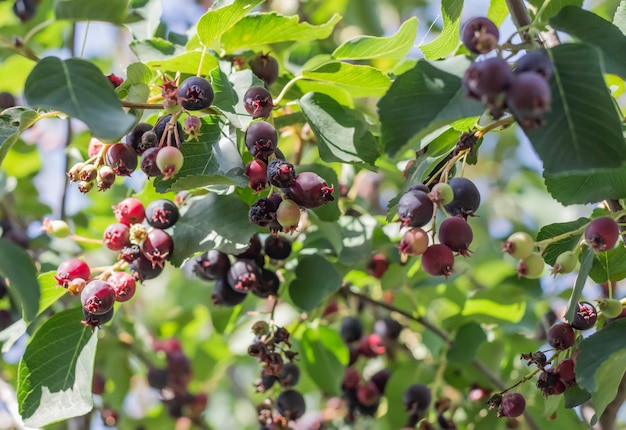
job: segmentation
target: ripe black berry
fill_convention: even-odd
[[[93,280],[87,284],[81,293],[81,302],[85,310],[90,313],[96,315],[101,315],[106,313],[111,309],[112,309],[115,302],[115,289],[108,283],[101,280]]]
[[[276,129],[270,124],[264,121],[256,121],[251,124],[246,131],[245,140],[246,146],[251,154],[256,158],[267,160],[268,157],[275,152],[278,142],[278,135]]]
[[[214,91],[210,82],[200,77],[191,77],[184,80],[179,87],[178,92],[178,98],[183,108],[189,110],[199,110],[204,109],[210,106],[214,99]]]
[[[158,166],[156,161],[159,150],[156,146],[152,148],[148,148],[141,156],[140,161],[140,167],[143,172],[149,177],[158,177],[162,176],[162,173]]]
[[[285,363],[278,374],[278,376],[280,383],[283,387],[290,387],[294,386],[298,383],[300,375],[300,371],[297,365],[290,363]]]
[[[370,377],[371,382],[375,384],[378,390],[382,394],[384,394],[385,388],[388,381],[391,375],[390,371],[386,369],[382,369]]]
[[[315,208],[330,201],[334,200],[333,194],[334,186],[330,186],[319,176],[312,172],[303,172],[297,175],[293,183],[287,188],[283,190],[287,196],[299,205],[306,208]]]
[[[207,280],[215,280],[224,277],[230,268],[230,261],[227,254],[224,253],[217,250],[209,250],[195,259],[194,269],[194,273],[201,278]]]
[[[358,340],[362,337],[363,327],[361,321],[355,317],[349,316],[342,319],[341,323],[340,332],[341,337],[345,343],[350,343]]]
[[[252,289],[253,294],[261,298],[266,298],[271,295],[276,296],[278,292],[280,284],[280,280],[277,275],[275,271],[264,268],[262,270],[260,283],[258,282],[253,290]]]
[[[500,410],[499,408],[498,416],[502,417],[506,417],[513,418],[518,417],[522,415],[525,409],[526,404],[525,399],[520,393],[510,392],[503,395],[501,401]]]
[[[438,236],[441,243],[447,246],[453,251],[465,256],[469,256],[469,250],[468,248],[473,239],[473,233],[471,228],[465,219],[461,217],[450,217],[443,221],[439,229]]]
[[[551,109],[551,91],[549,86],[545,79],[537,73],[533,72],[523,72],[516,76],[511,83],[507,93],[506,102],[508,106],[522,127],[527,128],[531,128],[541,124],[543,114]]]
[[[16,102],[15,98],[11,93],[4,91],[0,93],[0,111],[16,106]]]
[[[158,199],[151,202],[146,208],[146,220],[150,226],[159,229],[165,229],[174,225],[179,220],[179,212],[177,206],[172,201],[165,199]]]
[[[227,274],[228,284],[236,291],[241,293],[253,289],[257,288],[258,284],[261,280],[262,276],[261,270],[255,262],[251,260],[243,260],[241,259],[232,264]]]
[[[15,15],[19,18],[21,22],[25,22],[29,20],[36,14],[37,6],[37,0],[16,0],[14,4],[12,9]]]
[[[494,57],[481,61],[474,62],[466,71],[463,78],[463,83],[469,96],[485,101],[493,101],[500,94],[506,91],[511,85],[513,79],[513,75],[508,63],[504,60],[498,57]]]
[[[151,262],[153,266],[158,266],[163,267],[164,261],[170,259],[172,254],[174,245],[171,236],[165,231],[158,229],[154,229],[149,232],[142,245],[142,251],[144,256]]]
[[[590,248],[597,252],[605,251],[613,248],[617,242],[619,235],[619,225],[614,219],[605,216],[593,219],[586,228],[584,235],[586,241]]]
[[[270,184],[279,188],[286,188],[290,186],[296,178],[294,165],[286,161],[276,158],[269,163],[267,167],[267,178]]]
[[[298,391],[292,390],[285,390],[276,398],[276,407],[279,413],[288,420],[296,420],[304,414],[306,408],[303,396]]]
[[[416,191],[408,191],[402,195],[398,203],[397,211],[400,222],[404,226],[417,227],[421,227],[428,223],[432,218],[434,211],[434,205],[427,194],[425,192],[414,190]]]
[[[244,94],[244,106],[247,112],[254,118],[268,117],[270,114],[274,106],[270,92],[264,88],[259,86],[253,86]]]
[[[578,302],[576,311],[572,320],[571,325],[574,329],[581,330],[586,330],[594,326],[597,320],[597,312],[595,308],[591,303],[582,301],[584,302]]]
[[[149,367],[147,375],[148,384],[152,387],[158,389],[164,389],[167,385],[168,377],[168,373],[166,369],[164,369],[153,367]]]
[[[397,340],[403,328],[403,326],[396,320],[390,317],[386,317],[382,319],[375,322],[374,327],[374,332],[382,338],[386,340]]]
[[[427,273],[434,276],[444,276],[447,278],[453,271],[454,259],[454,255],[451,249],[445,245],[441,244],[436,244],[429,246],[422,256],[422,266]]]
[[[530,51],[516,61],[516,68],[512,71],[516,74],[527,72],[534,72],[542,76],[547,82],[553,73],[553,64],[545,51]]]
[[[273,259],[278,260],[283,260],[289,257],[292,248],[290,240],[283,236],[275,235],[270,235],[265,239],[264,246],[264,251],[267,256]]]
[[[258,258],[263,256],[261,255],[262,249],[262,245],[258,235],[255,234],[250,237],[248,247],[245,251],[235,255],[237,259],[244,259],[253,260],[257,261]],[[270,205],[274,204],[273,201],[270,197]]]
[[[152,130],[153,126],[147,123],[138,123],[131,131],[126,137],[126,144],[131,146],[135,152],[139,155],[143,154],[147,149],[156,145],[146,145],[150,141],[142,139],[142,136],[147,132]],[[156,143],[156,135],[155,137],[154,143]]]
[[[279,68],[277,60],[268,54],[258,54],[248,63],[253,73],[258,77],[263,80],[268,87],[276,81],[279,72]]]
[[[413,384],[407,388],[403,394],[403,402],[405,406],[406,410],[423,410],[427,408],[430,404],[431,400],[431,393],[430,389],[426,386],[422,384]]]
[[[462,215],[465,219],[469,216],[473,216],[480,205],[481,199],[478,189],[471,180],[461,177],[455,177],[449,181],[449,185],[453,188],[454,196],[452,202],[444,206],[445,210],[452,216],[457,216]]]
[[[92,331],[96,328],[103,324],[105,324],[111,320],[113,316],[114,312],[114,308],[112,306],[109,311],[103,314],[93,314],[89,312],[83,308],[83,312],[84,320],[81,322],[84,324],[91,327]]]
[[[229,284],[225,276],[216,280],[215,283],[213,292],[211,296],[213,303],[216,305],[228,307],[233,307],[244,301],[247,296],[247,292],[239,292],[234,290]]]
[[[476,54],[485,54],[493,50],[497,45],[499,37],[499,31],[495,24],[487,18],[483,17],[477,17],[468,21],[463,28],[462,33],[462,42],[469,51]]]
[[[547,336],[548,343],[557,350],[564,350],[572,346],[574,342],[576,337],[571,325],[564,322],[554,324],[548,331]]]
[[[266,227],[270,225],[271,222],[276,220],[276,212],[278,208],[278,204],[272,198],[259,198],[251,207],[249,211],[249,218],[250,222],[258,225],[262,227]]]
[[[155,278],[160,275],[163,270],[163,266],[157,264],[153,265],[152,261],[146,257],[142,252],[140,256],[129,264],[129,269],[134,278],[139,281],[143,281]]]
[[[174,128],[170,122],[172,115],[167,115],[159,118],[153,128],[154,133],[156,134],[159,147],[164,145],[171,146],[178,146],[183,136],[183,129],[181,124],[177,121]],[[175,139],[177,135],[179,139]]]
[[[122,143],[117,143],[110,146],[107,151],[105,159],[108,166],[112,168],[115,173],[119,176],[130,176],[133,171],[137,168],[138,160],[137,154],[132,147]]]

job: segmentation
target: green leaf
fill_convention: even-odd
[[[336,291],[341,287],[342,281],[342,277],[334,266],[322,256],[317,255],[307,255],[301,258],[295,271],[296,278],[289,284],[289,295],[294,304],[305,311],[310,311],[316,308],[326,296]]]
[[[212,54],[195,51],[191,51],[166,59],[157,59],[146,62],[148,66],[156,70],[178,72],[186,74],[196,75],[198,73],[201,75],[208,75],[210,71],[218,66],[218,60]],[[200,64],[202,64],[202,68],[199,69]]]
[[[467,363],[472,361],[476,355],[479,347],[487,340],[487,336],[478,323],[471,322],[460,327],[456,334],[452,347],[448,351],[447,358],[450,362],[457,363]]]
[[[565,408],[573,408],[580,405],[585,402],[591,399],[591,394],[577,385],[568,388],[564,393],[564,404]]]
[[[618,199],[626,197],[626,170],[622,168],[615,168],[613,169],[601,169],[590,172],[577,174],[571,173],[560,175],[554,175],[544,171],[544,175],[546,186],[549,192],[556,200],[565,205],[593,203],[608,199]]]
[[[13,297],[17,298],[21,304],[23,316],[26,321],[32,321],[38,313],[40,294],[39,286],[36,275],[37,270],[30,255],[21,247],[6,239],[0,239],[0,274],[8,279],[9,291]]]
[[[257,230],[257,226],[249,222],[248,217],[249,206],[234,195],[218,195],[211,193],[204,196],[191,198],[181,209],[181,217],[173,228],[172,235],[174,242],[174,252],[172,258],[172,263],[177,266],[181,265],[185,259],[198,252],[202,252],[213,249],[217,249],[229,254],[238,254],[248,246],[250,238]]]
[[[56,3],[55,8],[55,16],[57,20],[88,21],[100,21],[120,24],[128,21],[128,0],[91,0],[87,1],[81,0],[61,0]]]
[[[94,358],[98,336],[80,322],[83,317],[81,307],[56,313],[36,331],[29,344],[19,365],[17,393],[20,413],[28,427],[38,427],[88,413],[93,408],[93,397],[91,390]]]
[[[613,20],[613,24],[622,32],[622,34],[626,35],[626,0],[621,0],[620,4],[616,10]]]
[[[264,45],[287,41],[305,42],[324,39],[330,36],[336,24],[341,20],[341,16],[334,14],[326,23],[319,25],[314,25],[304,22],[300,23],[297,16],[288,17],[274,13],[257,13],[243,18],[222,35],[221,40],[224,50],[229,53],[242,49],[260,45]]]
[[[605,252],[599,253],[594,255],[593,264],[589,273],[589,277],[595,282],[599,284],[605,283],[609,280],[614,281],[618,281],[626,278],[626,248],[623,246],[618,246]]]
[[[590,219],[581,217],[575,221],[560,223],[556,223],[544,226],[541,229],[537,235],[537,241],[542,241],[577,230],[588,223]],[[577,234],[550,244],[545,249],[542,255],[546,263],[553,267],[557,258],[562,252],[571,251],[575,248],[583,234],[583,230]]]
[[[421,51],[423,52],[426,59],[434,60],[443,58],[455,52],[460,44],[460,20],[464,2],[456,0],[442,0],[441,7],[441,15],[443,19],[443,28],[441,34],[433,41],[420,46]]]
[[[331,62],[318,66],[311,70],[303,70],[302,74],[304,78],[333,83],[345,89],[355,97],[368,97],[379,96],[385,93],[389,88],[391,84],[390,78],[379,70],[369,66],[338,62]]]
[[[233,71],[231,64],[222,62],[219,68],[215,68],[211,73],[211,78],[215,96],[212,106],[219,109],[233,126],[240,129],[245,130],[253,120],[251,116],[245,109],[243,102],[244,95],[249,88],[253,86],[264,85],[250,70]]]
[[[16,107],[4,110],[0,116],[0,164],[3,162],[9,151],[18,140],[22,132],[35,123],[39,119],[39,115],[34,111],[27,108],[20,107]]]
[[[161,60],[167,60],[170,58],[184,54],[185,50],[181,47],[161,38],[155,37],[154,38],[145,40],[134,40],[129,44],[130,48],[142,62]]]
[[[592,401],[596,413],[594,418],[596,419],[602,415],[606,408],[615,398],[618,392],[619,387],[626,371],[626,349],[613,354],[605,360],[597,370],[594,376],[596,382],[600,389],[591,392]]]
[[[513,323],[519,322],[525,314],[526,308],[525,294],[520,288],[505,284],[500,286],[496,289],[492,289],[478,292],[472,296],[466,301],[463,309],[461,315],[477,322],[494,323],[505,321]]]
[[[619,28],[610,22],[591,12],[577,7],[568,6],[562,9],[557,15],[550,19],[550,25],[557,30],[562,31],[584,42],[599,48],[602,53],[603,61],[596,60],[596,65],[598,69],[603,68],[602,72],[611,73],[626,78],[626,59],[623,54],[626,50],[626,37]],[[589,83],[590,86],[595,84]],[[584,61],[581,57],[580,61]]]
[[[341,60],[355,60],[379,58],[400,59],[404,58],[414,45],[417,32],[418,21],[416,17],[412,17],[403,23],[402,25],[394,35],[388,37],[358,36],[346,41],[336,48],[332,55],[335,58]]]
[[[350,163],[365,163],[374,164],[378,156],[376,141],[369,130],[363,115],[360,111],[346,108],[337,103],[334,99],[327,95],[318,93],[309,93],[300,99],[300,107],[317,138],[320,157],[325,161],[329,162],[336,161]]]
[[[2,343],[2,347],[1,351],[3,354],[9,351],[13,346],[27,331],[28,325],[23,319],[19,319],[8,327],[0,332],[0,343]]]
[[[551,17],[555,15],[564,8],[568,6],[573,6],[582,7],[583,3],[583,0],[552,0],[547,2],[543,0],[532,0],[529,2],[539,9],[543,8],[541,13],[541,17],[542,21],[547,21]]]
[[[572,322],[576,311],[578,307],[578,303],[582,294],[582,290],[594,260],[594,253],[590,248],[586,248],[581,257],[581,263],[575,284],[570,297],[565,317],[567,321]]]
[[[128,132],[134,124],[134,118],[123,111],[122,105],[109,81],[95,65],[87,61],[75,58],[64,60],[54,57],[46,57],[37,64],[27,78],[24,95],[29,105],[48,109],[59,110],[70,116],[81,120],[87,124],[93,136],[106,140],[116,140]]]
[[[509,11],[505,0],[491,0],[490,3],[487,15],[487,18],[494,22],[498,27],[501,26],[504,21],[509,14]]]
[[[227,31],[264,0],[235,0],[231,5],[208,11],[199,19],[197,26],[197,33],[200,40],[207,47],[217,40]]]
[[[353,266],[365,265],[371,255],[372,243],[372,236],[377,224],[376,220],[369,215],[363,215],[358,217],[350,216],[344,216],[340,217],[339,222],[341,229],[341,233],[340,237],[344,240],[339,257],[339,261],[348,267]]]
[[[341,381],[349,360],[349,352],[347,347],[336,330],[328,327],[320,326],[310,327],[303,331],[301,343],[301,352],[299,356],[303,362],[308,374],[321,390],[326,395],[336,396],[341,394]]]
[[[381,123],[382,143],[387,153],[394,155],[412,139],[416,141],[438,128],[456,120],[480,115],[485,111],[482,103],[466,97],[460,77],[470,64],[470,60],[461,56],[447,60],[431,63],[420,59],[415,67],[397,78],[387,92],[378,103],[378,111]]]
[[[248,181],[242,159],[235,142],[229,138],[222,136],[217,116],[205,116],[201,118],[201,134],[197,140],[191,140],[183,143],[180,149],[184,156],[184,162],[182,168],[174,177],[167,180],[160,178],[155,178],[154,183],[155,189],[159,192],[176,191],[218,184],[232,184],[246,187]]]
[[[549,50],[554,66],[554,75],[551,80],[552,100],[552,110],[544,118],[545,124],[526,133],[543,163],[545,171],[551,175],[587,172],[592,172],[596,169],[619,167],[626,161],[626,146],[622,132],[621,122],[610,94],[604,82],[603,72],[600,66],[602,61],[597,50],[591,46],[579,44],[559,45]]]
[[[56,271],[48,271],[50,272],[41,273],[37,278],[40,288],[40,295],[38,311],[37,315],[39,315],[68,292],[64,287],[59,286],[55,278]]]

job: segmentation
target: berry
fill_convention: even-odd
[[[531,279],[535,279],[540,278],[544,270],[545,264],[543,257],[540,254],[532,252],[529,256],[521,260],[520,260],[517,266],[517,272],[519,276],[524,277]]]
[[[264,251],[266,255],[272,259],[277,260],[284,260],[289,257],[292,247],[291,243],[286,237],[282,236],[274,235],[270,235],[265,239],[264,246]]]
[[[255,234],[250,237],[248,246],[246,250],[236,255],[237,259],[242,259],[255,260],[259,257],[261,257],[262,245],[258,235]]]
[[[256,193],[257,193],[263,190],[267,187],[267,166],[265,162],[259,159],[254,159],[247,163],[246,168],[246,174],[248,177],[248,186]]]
[[[58,266],[55,277],[57,284],[67,289],[71,281],[77,279],[89,280],[91,273],[90,269],[87,263],[77,258],[71,258],[64,261]]]
[[[93,280],[87,284],[81,293],[81,302],[84,309],[88,312],[95,315],[101,315],[112,309],[115,302],[115,289],[108,283],[101,280]]]
[[[617,242],[619,235],[619,224],[612,218],[604,216],[593,219],[585,229],[584,236],[587,243],[595,252],[602,252],[613,248]]]
[[[160,171],[163,175],[163,179],[165,180],[169,179],[179,172],[183,165],[184,161],[184,157],[181,151],[177,147],[171,146],[167,146],[160,149],[159,150],[156,156],[155,162]]]
[[[575,333],[570,324],[563,322],[554,324],[548,331],[547,336],[548,343],[557,350],[564,350],[572,346],[575,340]]]
[[[233,307],[239,304],[245,300],[247,293],[245,292],[239,292],[230,287],[226,278],[226,277],[217,279],[215,283],[213,292],[211,296],[213,303],[220,306]]]
[[[426,386],[422,384],[413,384],[406,389],[403,394],[403,402],[405,406],[406,410],[423,410],[427,408],[430,404],[431,400],[431,393],[430,389]]]
[[[130,300],[134,296],[136,289],[136,283],[134,278],[129,273],[120,271],[114,273],[107,278],[106,282],[112,286],[115,292],[115,300],[118,302],[125,302]]]
[[[158,264],[154,265],[151,260],[146,257],[142,252],[140,256],[129,264],[129,269],[131,273],[136,280],[141,281],[149,280],[155,278],[160,275],[164,267]]]
[[[510,392],[503,395],[502,398],[500,408],[498,412],[498,416],[502,417],[506,417],[513,418],[518,417],[522,415],[525,409],[526,404],[525,399],[521,394],[514,392]]]
[[[592,304],[588,302],[583,301],[577,303],[577,309],[571,324],[572,327],[578,330],[586,330],[594,326],[597,320],[597,312],[595,308]]]
[[[399,220],[403,226],[417,227],[421,227],[428,223],[432,218],[434,211],[434,205],[427,193],[415,190],[413,191],[409,191],[403,194],[398,203],[397,209]]]
[[[279,68],[277,60],[268,54],[258,54],[248,63],[253,73],[259,78],[263,80],[268,87],[277,80],[279,72]]]
[[[184,132],[188,135],[187,140],[196,139],[197,141],[201,133],[202,122],[199,117],[192,115],[188,115],[184,121]]]
[[[135,244],[130,245],[125,247],[120,250],[119,259],[123,260],[129,263],[133,262],[135,260],[140,257],[141,253],[141,248]]]
[[[461,217],[452,217],[444,220],[439,229],[438,236],[441,243],[447,246],[453,251],[465,256],[469,256],[469,250],[468,248],[473,239],[473,233],[471,228],[465,219]]]
[[[342,390],[356,389],[360,381],[360,374],[356,369],[352,367],[347,367],[342,380]]]
[[[97,178],[97,184],[98,190],[106,190],[110,188],[114,184],[116,177],[114,170],[108,166],[101,166],[98,171]]]
[[[483,17],[477,17],[468,21],[464,26],[462,32],[462,42],[469,51],[476,54],[485,54],[491,51],[497,46],[499,37],[499,31],[495,24],[487,18]]]
[[[387,257],[383,254],[377,253],[372,256],[368,262],[366,268],[367,273],[372,276],[378,279],[382,279],[382,278],[388,269],[390,263]]]
[[[513,71],[515,74],[519,74],[527,72],[534,72],[538,74],[548,81],[553,72],[553,66],[549,57],[545,51],[530,51],[516,61],[516,66]]]
[[[263,374],[255,383],[255,385],[257,392],[262,393],[267,391],[273,387],[275,383],[279,380],[276,375],[268,374]]]
[[[532,237],[528,234],[524,232],[516,232],[512,234],[502,246],[503,251],[507,253],[513,257],[517,259],[522,259],[526,258],[532,254],[534,249],[534,241]]]
[[[383,342],[381,338],[378,334],[367,334],[369,335],[364,335],[359,339],[358,352],[361,355],[367,358],[372,358],[384,354],[385,348]]]
[[[541,124],[543,114],[551,109],[551,91],[549,85],[543,77],[537,73],[531,72],[523,72],[516,76],[511,83],[507,93],[506,102],[511,111],[521,126],[528,129]]]
[[[178,98],[183,108],[189,110],[199,110],[207,108],[211,105],[214,99],[214,91],[210,82],[203,78],[199,77],[191,77],[184,80],[179,87],[178,92]]]
[[[319,176],[312,172],[303,172],[297,175],[293,183],[287,188],[284,191],[288,197],[299,205],[306,208],[315,208],[330,201],[334,200],[333,194],[334,187],[330,186]]]
[[[168,373],[166,369],[156,368],[151,366],[148,370],[147,377],[148,384],[152,387],[158,389],[163,389],[167,387]]]
[[[149,232],[142,245],[142,251],[144,255],[151,262],[153,266],[158,266],[163,267],[164,261],[169,259],[172,255],[174,244],[170,235],[165,231],[158,229],[154,229]]]
[[[280,284],[280,280],[277,275],[275,271],[263,268],[262,270],[260,283],[259,281],[256,286],[252,291],[252,293],[261,298],[266,298],[270,296],[276,296],[278,292]]]
[[[99,153],[103,146],[103,142],[98,139],[94,137],[93,137],[89,140],[88,147],[88,157],[90,158],[95,157]]]
[[[278,374],[278,376],[280,383],[283,387],[290,387],[294,386],[298,383],[300,375],[300,371],[297,365],[290,363],[285,363]]]
[[[103,314],[93,314],[89,312],[83,308],[83,313],[84,319],[82,322],[83,324],[91,327],[92,331],[96,328],[103,324],[107,323],[112,319],[114,312],[113,306],[109,311]]]
[[[380,398],[380,393],[377,387],[374,383],[370,382],[360,386],[357,390],[357,399],[360,404],[366,406],[371,406],[378,405]]]
[[[441,244],[435,244],[430,246],[429,246],[422,256],[422,266],[427,273],[433,276],[445,276],[446,278],[453,272],[454,258],[453,252],[448,246]]]
[[[131,146],[138,155],[142,155],[148,148],[156,146],[156,135],[154,135],[154,144],[148,139],[142,139],[145,133],[152,130],[153,126],[147,123],[138,123],[131,131],[126,137],[126,144]]]
[[[385,388],[388,381],[391,375],[391,371],[384,369],[377,372],[371,376],[371,382],[375,384],[380,394],[384,394]]]
[[[304,414],[306,408],[304,398],[298,391],[292,390],[285,390],[276,398],[276,406],[278,413],[288,420],[296,420]]]
[[[424,254],[428,247],[429,243],[429,239],[427,234],[422,228],[412,228],[405,232],[398,246],[401,253],[413,256],[418,256]]]
[[[266,227],[270,225],[271,222],[276,221],[276,212],[278,208],[278,204],[271,198],[259,198],[251,207],[249,211],[249,219],[251,223],[256,224],[262,227]]]
[[[566,388],[576,385],[576,381],[574,368],[575,364],[573,359],[564,359],[557,365],[556,372]]]
[[[171,201],[167,199],[158,199],[151,202],[146,208],[146,220],[150,226],[159,229],[166,229],[174,225],[179,220],[179,212],[177,206]]]
[[[181,124],[177,121],[174,126],[170,122],[172,115],[167,115],[159,118],[153,128],[153,130],[157,138],[157,144],[160,148],[164,145],[169,146],[174,146],[178,147],[183,134],[183,129]]]
[[[300,206],[292,200],[288,199],[283,199],[280,203],[276,211],[276,219],[280,224],[285,232],[290,232],[295,231],[297,227],[300,220],[301,214]]]
[[[342,319],[341,323],[340,332],[341,337],[345,343],[350,343],[356,341],[360,339],[362,335],[363,329],[361,321],[355,317],[349,316]]]
[[[540,373],[536,386],[542,391],[543,396],[558,395],[563,393],[566,389],[565,385],[553,368],[549,368]]]
[[[227,274],[228,284],[236,291],[241,293],[246,292],[251,289],[256,289],[262,277],[261,270],[255,262],[251,260],[245,260],[241,259],[233,263]]]
[[[467,91],[468,96],[476,98],[485,102],[495,102],[499,96],[509,89],[513,80],[513,75],[507,61],[498,57],[494,57],[481,61],[474,62],[466,71],[463,78],[463,83]]]
[[[245,138],[245,143],[251,155],[252,155],[256,158],[267,160],[268,157],[275,152],[278,142],[278,135],[276,129],[270,124],[264,121],[256,121],[251,124],[246,131]]]
[[[445,210],[452,216],[462,216],[466,218],[469,216],[473,216],[480,205],[481,197],[477,187],[475,185],[471,180],[461,177],[456,177],[451,179],[448,184],[452,187],[454,198],[450,203],[444,206]]]
[[[93,394],[99,395],[104,394],[106,381],[104,377],[101,373],[96,370],[94,370],[92,378],[92,388],[91,390]]]
[[[195,259],[194,273],[201,278],[207,280],[215,280],[224,277],[229,269],[231,264],[227,254],[224,253],[217,250],[210,250]]]
[[[15,98],[11,93],[4,91],[0,93],[0,111],[16,106],[16,102]]]
[[[578,263],[577,257],[575,253],[571,251],[565,251],[558,256],[552,269],[550,273],[554,275],[559,274],[563,274],[572,272],[576,267]]]
[[[110,81],[114,88],[116,88],[123,84],[124,83],[124,79],[112,73],[110,74],[105,75],[108,80]]]
[[[296,174],[294,166],[290,163],[284,160],[276,158],[270,162],[267,167],[267,180],[274,186],[281,188],[287,188],[294,182]]]
[[[254,118],[268,117],[270,114],[274,106],[270,92],[264,88],[259,86],[253,86],[245,93],[243,101],[246,111]]]
[[[105,159],[108,166],[112,168],[116,175],[121,176],[130,176],[133,171],[138,167],[138,159],[137,154],[132,147],[122,143],[117,143],[110,146],[107,151]]]
[[[440,182],[435,184],[430,192],[430,196],[433,201],[439,204],[444,205],[451,203],[454,197],[454,192],[451,186],[446,183]]]
[[[118,222],[129,226],[132,224],[141,223],[145,218],[145,209],[141,201],[135,198],[130,197],[123,200],[118,204],[113,207],[115,216]]]
[[[21,22],[25,22],[30,20],[36,14],[37,8],[37,0],[15,0],[15,2],[12,9],[15,15],[19,18]]]
[[[601,311],[606,318],[615,318],[619,316],[622,312],[623,308],[621,302],[616,299],[606,299],[599,301],[598,305]]]
[[[107,248],[114,251],[119,251],[125,247],[130,245],[130,230],[129,226],[121,223],[115,223],[111,224],[105,229],[103,237],[103,241]]]
[[[154,148],[149,148],[141,155],[140,162],[140,167],[143,172],[149,177],[159,177],[163,175],[157,164],[156,159],[159,152],[159,148],[153,147]]]
[[[374,332],[384,339],[394,341],[398,339],[403,327],[399,322],[389,316],[375,322],[374,327]]]

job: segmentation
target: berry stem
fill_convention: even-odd
[[[278,96],[274,101],[274,105],[279,105],[282,99],[293,85],[299,80],[304,78],[304,77],[300,75],[301,76],[297,76],[292,79],[284,86],[282,90]]]
[[[479,139],[483,137],[487,133],[501,127],[503,129],[504,129],[511,125],[515,122],[515,118],[513,116],[510,116],[497,120],[483,127],[484,126],[474,125],[477,130],[474,134],[475,137]]]
[[[125,100],[121,100],[123,106],[125,107],[143,109],[151,109],[162,110],[163,108],[163,104],[161,103],[140,103],[132,102]]]
[[[84,237],[76,234],[74,234],[68,237],[71,237],[69,238],[77,242],[88,243],[102,245],[102,239],[96,239]]]

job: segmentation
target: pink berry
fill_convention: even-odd
[[[136,223],[141,223],[145,218],[145,210],[141,201],[132,197],[130,197],[123,200],[117,205],[113,206],[115,216],[118,222],[129,226]]]
[[[125,272],[115,272],[107,278],[106,282],[110,284],[115,291],[115,300],[119,302],[125,302],[129,300],[134,296],[136,289],[136,283],[134,278],[129,273]]]
[[[116,223],[110,225],[105,229],[103,239],[104,243],[108,249],[115,251],[119,251],[125,247],[130,245],[130,231],[129,226],[121,223]]]
[[[64,288],[68,288],[71,282],[76,279],[82,279],[86,281],[90,279],[91,273],[90,269],[87,263],[77,258],[71,258],[64,261],[58,266],[55,278],[59,285],[63,286]]]

